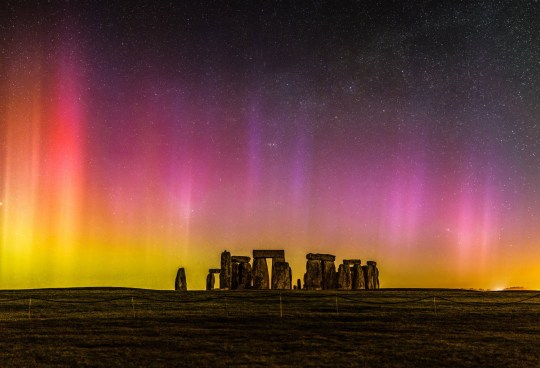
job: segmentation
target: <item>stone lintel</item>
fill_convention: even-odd
[[[343,264],[349,266],[357,265],[361,265],[361,260],[359,259],[345,259],[347,260],[343,260]]]
[[[306,259],[308,260],[312,260],[327,261],[334,262],[335,260],[335,255],[327,254],[318,254],[310,253],[306,255]]]
[[[285,259],[285,254],[284,250],[253,250],[253,258],[272,258]]]
[[[214,274],[219,274],[221,271],[221,269],[209,269],[209,273]]]
[[[378,264],[374,261],[367,261],[367,265],[370,266],[375,266]]]
[[[232,261],[232,262],[243,263],[249,263],[251,261],[251,257],[247,256],[234,256],[234,255],[231,257]]]

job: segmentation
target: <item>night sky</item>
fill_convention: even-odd
[[[342,258],[376,259],[381,275],[381,287],[450,287],[499,288],[513,286],[540,288],[540,4],[536,1],[370,2],[293,1],[289,2],[227,1],[38,2],[2,1],[0,13],[0,288],[79,286],[129,286],[171,289],[178,266],[186,267],[188,288],[203,289],[208,268],[217,268],[224,248],[236,255],[250,255],[253,248],[284,249],[295,279],[303,276],[307,252],[330,253]]]

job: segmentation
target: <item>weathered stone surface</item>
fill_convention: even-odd
[[[251,257],[247,256],[236,256],[232,255],[231,258],[232,262],[245,263],[249,263],[251,261]]]
[[[322,289],[323,277],[322,268],[322,264],[320,260],[307,260],[306,267],[306,271],[304,283],[304,288],[308,290],[317,290]]]
[[[285,259],[285,254],[284,250],[253,250],[253,258],[272,258]]]
[[[360,264],[355,264],[352,268],[352,289],[354,290],[358,290],[365,289],[365,280],[362,267]]]
[[[221,269],[209,269],[209,273],[218,274],[221,272]]]
[[[267,263],[265,258],[254,258],[252,273],[253,277],[253,289],[269,289],[269,275]]]
[[[318,254],[310,253],[306,255],[306,259],[309,260],[328,261],[334,262],[335,260],[335,256],[330,254]]]
[[[352,286],[352,277],[350,267],[345,265],[341,264],[338,269],[337,276],[337,288],[341,290],[350,290]]]
[[[357,265],[361,265],[361,260],[359,259],[346,259],[348,260],[343,260],[343,264],[349,266]]]
[[[288,262],[277,262],[273,261],[272,266],[272,289],[283,290],[291,290],[291,270]]]
[[[175,281],[175,290],[180,291],[185,291],[187,290],[187,286],[185,270],[184,268],[179,268],[177,272],[176,278]]]
[[[379,284],[379,279],[378,268],[376,267],[377,263],[374,261],[367,261],[368,271],[368,275],[366,278],[366,288],[373,289],[377,289],[381,286]]]
[[[283,257],[276,257],[271,259],[273,260],[271,261],[280,262],[285,262],[285,258]]]
[[[206,283],[206,290],[209,291],[214,289],[215,285],[215,278],[214,273],[210,272],[207,276]]]
[[[232,269],[231,286],[231,290],[234,290],[238,288],[239,282],[239,263],[237,262],[232,262]]]
[[[301,280],[299,279],[297,279],[297,285],[296,285],[298,290],[301,290],[302,288]]]
[[[220,289],[230,290],[232,286],[232,266],[231,255],[229,251],[224,251],[221,255],[221,261],[220,284]]]
[[[322,261],[322,274],[323,279],[322,284],[322,289],[328,290],[332,290],[336,288],[335,284],[336,272],[335,265],[333,261]]]
[[[239,276],[238,289],[248,289],[252,287],[252,269],[250,264],[248,263],[240,263],[239,266]]]
[[[365,280],[365,288],[369,290],[374,289],[375,289],[374,272],[375,267],[371,265],[364,265],[366,266],[362,266],[363,271]]]

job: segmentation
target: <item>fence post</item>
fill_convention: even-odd
[[[280,292],[279,296],[280,306],[280,318],[283,318],[283,313],[282,300],[282,296]]]
[[[436,296],[433,296],[433,301],[435,314],[437,315],[437,309],[436,300]]]
[[[28,319],[31,319],[31,304],[32,300],[31,295],[29,299],[28,310]]]

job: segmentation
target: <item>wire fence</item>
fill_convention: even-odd
[[[284,318],[310,315],[320,317],[327,315],[336,316],[357,316],[377,310],[386,313],[398,312],[402,313],[412,309],[422,309],[430,313],[487,311],[503,311],[509,307],[522,307],[540,311],[540,293],[512,299],[509,295],[496,295],[480,294],[447,296],[443,293],[439,294],[425,294],[414,297],[404,297],[394,293],[378,295],[378,291],[358,292],[360,293],[286,291],[282,292],[270,291],[224,292],[217,291],[204,293],[167,293],[167,297],[158,297],[135,293],[112,297],[82,299],[78,297],[69,298],[62,297],[56,298],[45,295],[24,295],[8,298],[0,298],[0,320],[64,318],[98,318],[123,317],[136,318],[173,317],[177,318],[194,316],[257,317]]]

